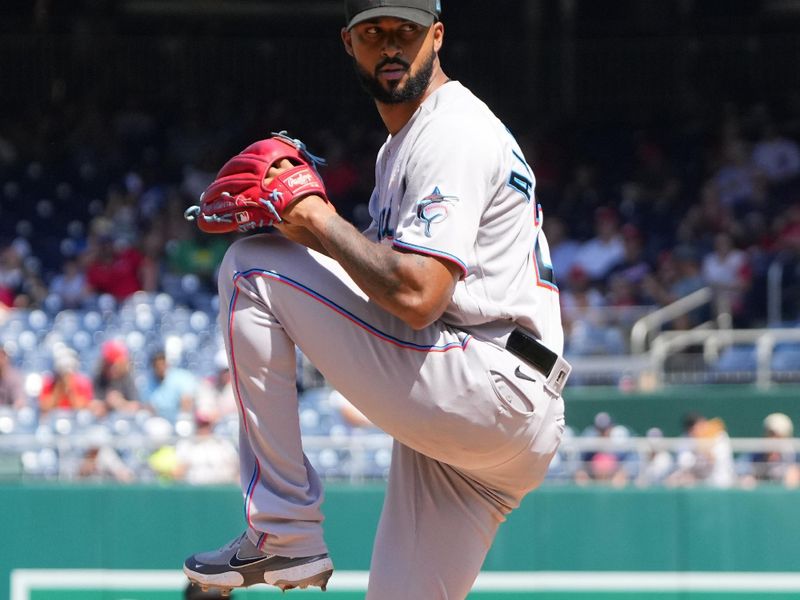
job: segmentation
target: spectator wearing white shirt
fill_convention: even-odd
[[[62,308],[67,309],[77,309],[82,307],[84,303],[90,295],[87,289],[85,274],[81,268],[77,259],[71,258],[64,262],[61,272],[51,280],[49,288],[51,293],[55,294],[60,298]]]
[[[176,446],[176,463],[173,475],[175,479],[182,480],[192,485],[218,485],[239,483],[239,462],[237,450],[228,438],[213,434],[213,426],[217,419],[217,415],[197,410],[195,414],[195,436],[180,440]]]
[[[767,123],[764,128],[762,139],[755,145],[752,155],[752,162],[759,175],[766,179],[768,185],[780,185],[800,176],[800,145],[792,139],[782,136],[773,123]]]
[[[741,315],[745,309],[744,303],[745,295],[750,286],[752,275],[752,271],[747,254],[743,251],[735,248],[731,235],[726,232],[721,232],[714,237],[714,250],[703,258],[702,273],[705,283],[714,289],[720,309],[726,311],[735,316]]]
[[[597,282],[603,279],[611,269],[622,261],[624,256],[624,243],[620,232],[618,215],[614,209],[607,207],[600,207],[595,212],[595,236],[583,243],[575,256],[574,264],[579,266],[588,276],[591,281]]]
[[[554,215],[548,215],[543,225],[543,229],[548,240],[550,252],[551,261],[557,280],[564,278],[569,274],[577,256],[580,250],[581,244],[569,235],[567,224],[560,218]]]

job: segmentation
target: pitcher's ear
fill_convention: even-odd
[[[354,56],[353,52],[352,43],[351,32],[347,28],[343,27],[341,31],[341,38],[345,48],[345,52],[352,57]]]

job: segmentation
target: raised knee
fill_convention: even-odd
[[[308,254],[306,249],[277,234],[269,234],[265,233],[246,236],[237,240],[230,245],[223,258],[218,274],[218,284],[221,292],[226,286],[234,286],[237,276],[257,270],[279,270],[300,260],[300,253]]]
[[[226,250],[218,271],[218,285],[221,293],[226,287],[233,286],[236,275],[254,268],[260,261],[259,256],[263,253],[268,242],[259,238],[268,236],[254,235],[241,238],[233,242]]]

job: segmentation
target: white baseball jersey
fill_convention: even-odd
[[[437,89],[421,106],[401,131],[389,138],[379,152],[376,168],[376,185],[369,204],[373,222],[365,235],[386,244],[455,262],[463,272],[442,321],[488,340],[508,332],[510,320],[537,334],[555,353],[562,353],[563,343],[558,291],[555,284],[547,242],[541,229],[543,213],[534,196],[535,177],[512,135],[483,102],[457,81],[451,81]]]
[[[541,371],[500,347],[515,322],[537,334],[558,354],[563,346],[557,289],[552,280],[547,244],[541,231],[541,212],[533,201],[534,178],[517,144],[488,108],[457,82],[449,82],[431,94],[400,133],[389,138],[378,157],[376,187],[369,205],[375,220],[366,234],[381,243],[453,261],[463,272],[443,319],[417,331],[370,299],[336,260],[271,233],[244,237],[230,247],[220,268],[220,322],[231,368],[232,385],[240,412],[240,468],[248,540],[263,551],[285,557],[309,557],[328,553],[322,529],[322,481],[303,451],[296,381],[295,345],[318,368],[327,382],[395,440],[385,500],[372,554],[367,600],[466,598],[503,517],[542,481],[564,433],[564,402]]]

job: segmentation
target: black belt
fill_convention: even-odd
[[[506,344],[506,348],[515,355],[524,360],[533,366],[549,378],[558,359],[558,355],[545,346],[531,333],[518,327],[514,329],[508,338]]]

